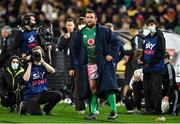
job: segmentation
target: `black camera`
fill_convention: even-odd
[[[36,51],[32,52],[31,58],[33,62],[34,61],[40,62],[41,58],[41,53],[37,52],[39,51]]]
[[[39,35],[43,38],[48,41],[51,41],[52,39],[52,35],[49,29],[43,26],[40,26],[39,29]]]

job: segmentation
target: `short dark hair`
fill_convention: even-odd
[[[96,12],[90,9],[88,9],[85,14],[86,15],[88,13],[93,13],[95,16],[96,18],[97,16]]]
[[[149,25],[151,23],[158,25],[158,23],[153,19],[149,19],[146,23],[146,25]]]
[[[166,50],[165,55],[165,59],[169,59],[170,57],[170,55]]]
[[[68,18],[67,20],[66,18],[66,23],[69,22],[74,22],[74,19],[72,18]]]
[[[30,22],[30,18],[31,16],[35,18],[35,20],[37,20],[35,14],[33,13],[28,13],[24,15],[23,19],[23,23],[24,25],[28,25]]]

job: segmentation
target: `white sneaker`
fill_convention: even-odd
[[[85,114],[86,111],[84,110],[80,110],[82,111],[78,111],[78,113],[83,114]]]
[[[70,104],[72,103],[72,101],[69,97],[67,103]]]
[[[134,112],[134,110],[127,110],[126,114],[133,114]]]
[[[121,103],[119,102],[115,104],[117,105],[115,106],[121,106]]]
[[[64,103],[66,103],[70,104],[72,102],[70,98],[66,98],[65,100],[64,98]]]
[[[62,100],[58,102],[60,103],[58,104],[61,104],[65,102]]]
[[[97,115],[100,114],[100,113],[97,109],[96,112]]]

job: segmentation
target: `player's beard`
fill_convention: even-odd
[[[96,24],[96,22],[92,22],[88,23],[87,21],[86,26],[90,28],[91,28],[95,26]]]

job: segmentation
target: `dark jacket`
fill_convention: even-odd
[[[140,65],[139,67],[137,59],[134,58],[134,55],[137,49],[143,49],[143,40],[144,40],[142,36],[142,35],[139,34],[137,35],[131,39],[131,43],[132,49],[127,51],[123,51],[124,54],[129,56],[129,58],[127,62],[126,62],[125,77],[125,81],[128,85],[129,84],[131,79],[133,75],[135,70],[140,68]]]
[[[145,38],[145,42],[143,46],[143,54],[141,58],[141,59],[144,63],[144,65],[143,72],[146,73],[155,72],[162,73],[164,68],[164,63],[165,47],[166,49],[165,44],[165,39],[161,31],[157,30],[157,31],[152,37],[151,34],[147,35]]]
[[[8,37],[4,39],[1,39],[0,44],[0,51],[1,49],[0,58],[0,68],[6,66],[7,63],[10,57],[10,50],[12,46],[12,41],[14,40],[10,37]]]
[[[96,44],[95,52],[96,56],[96,63],[98,66],[98,73],[99,77],[97,83],[97,93],[100,94],[104,92],[105,91],[111,90],[112,91],[117,91],[118,89],[116,78],[115,70],[113,62],[107,62],[105,59],[106,56],[109,55],[113,56],[114,59],[117,55],[119,50],[120,42],[119,38],[111,30],[104,27],[99,24],[97,24],[96,27],[96,34],[95,38]],[[77,58],[79,66],[80,77],[81,89],[81,98],[88,98],[89,96],[89,86],[87,72],[87,51],[83,41],[82,31],[81,29],[73,38],[73,44],[74,42],[73,49],[73,53]]]
[[[7,95],[9,91],[10,92],[14,92],[17,88],[19,86],[24,85],[23,77],[24,71],[24,69],[23,68],[19,68],[15,73],[11,67],[7,67],[2,73],[0,79],[0,94],[3,95]]]
[[[60,42],[58,43],[57,48],[58,48],[62,58],[62,60],[61,64],[64,69],[63,68],[63,72],[62,74],[64,78],[63,79],[62,81],[61,79],[61,83],[67,85],[65,86],[70,85],[71,85],[71,77],[69,75],[69,71],[71,68],[72,52],[71,47],[72,49],[71,45],[72,47],[72,42],[71,38],[72,40],[72,34],[74,33],[70,33],[70,37],[66,39],[66,38],[63,37],[65,36],[61,36]]]
[[[171,97],[171,94],[174,93],[175,90],[178,91],[178,88],[176,82],[175,75],[175,71],[172,65],[168,62],[168,63],[165,64],[165,66],[163,76],[164,74],[163,78],[164,77],[162,82],[163,84],[163,97],[166,96]]]

